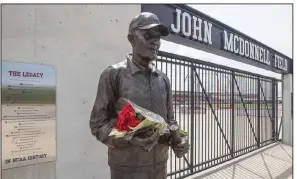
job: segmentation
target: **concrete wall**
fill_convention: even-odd
[[[2,60],[6,60],[23,62],[55,65],[57,69],[57,162],[48,163],[6,170],[2,170],[2,179],[105,179],[109,178],[109,169],[107,165],[107,148],[95,140],[91,134],[89,128],[89,121],[90,111],[94,101],[99,75],[106,66],[123,60],[127,52],[130,52],[130,45],[126,38],[130,19],[140,12],[140,5],[2,5],[2,30],[3,34],[2,39]]]

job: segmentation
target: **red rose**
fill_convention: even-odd
[[[129,103],[125,105],[118,116],[118,118],[116,123],[116,127],[118,131],[129,131],[132,130],[128,127],[135,127],[141,122],[136,116],[135,110],[134,109],[130,103]]]

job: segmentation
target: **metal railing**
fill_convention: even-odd
[[[180,126],[189,133],[189,137],[191,148],[186,157],[190,164],[188,165],[184,159],[175,157],[173,151],[170,149],[168,165],[168,178],[173,179],[184,178],[252,151],[275,142],[277,139],[279,129],[278,102],[278,81],[275,79],[230,68],[164,52],[160,52],[156,63],[157,67],[167,75],[171,82],[172,87],[175,112],[175,117]]]

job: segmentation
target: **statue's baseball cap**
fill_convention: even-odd
[[[139,29],[148,29],[156,27],[158,27],[159,30],[162,36],[166,36],[169,35],[169,30],[167,26],[161,23],[159,19],[155,14],[148,12],[142,12],[131,20],[129,27],[129,33],[133,30],[138,28]]]

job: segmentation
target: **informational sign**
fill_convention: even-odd
[[[2,61],[2,87],[1,91],[2,119],[2,169],[6,169],[46,162],[52,161],[56,160],[56,72],[55,67],[51,66],[4,61]]]
[[[172,4],[141,4],[141,12],[151,12],[157,15],[162,23],[166,25],[170,30],[170,35],[163,39],[187,46],[228,58],[259,67],[265,69],[279,73],[293,73],[293,60],[286,56],[250,37],[196,10],[186,5],[180,4],[176,5]]]

